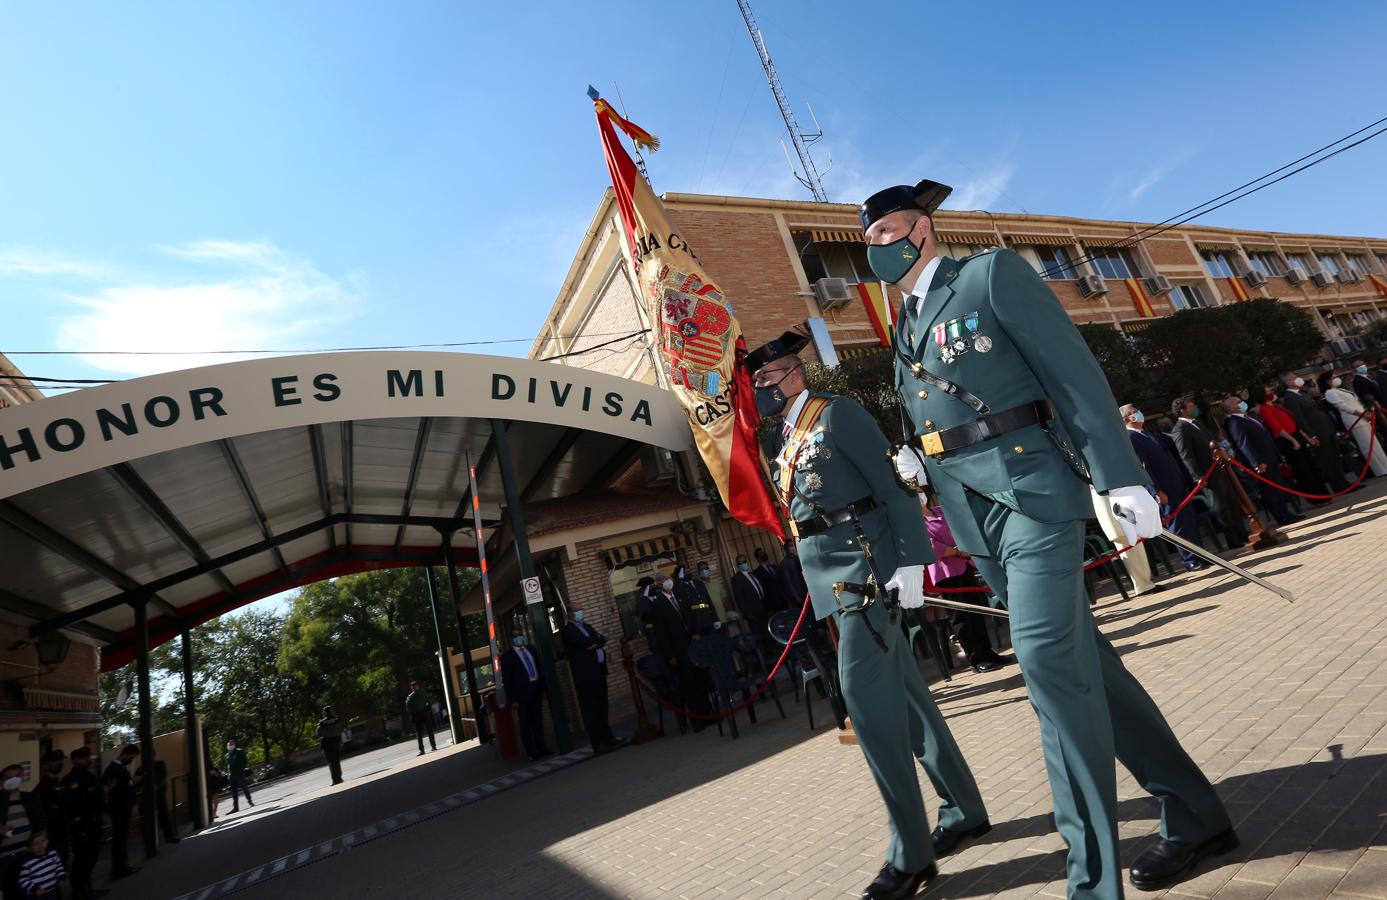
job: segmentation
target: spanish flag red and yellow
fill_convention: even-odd
[[[597,123],[625,234],[623,248],[655,330],[654,343],[674,393],[687,412],[697,447],[716,483],[723,502],[734,517],[748,526],[765,529],[783,538],[782,524],[762,472],[756,432],[761,420],[755,408],[749,373],[737,361],[748,351],[731,304],[704,269],[616,135],[619,128],[640,147],[658,148],[658,139],[616,113],[604,99],[594,99]]]
[[[1370,274],[1369,277],[1378,292],[1382,297],[1387,298],[1387,280],[1385,280],[1380,276]]]
[[[855,287],[863,303],[869,320],[882,346],[889,348],[893,345],[895,326],[895,309],[889,302],[884,284],[877,282],[858,283]]]
[[[1154,307],[1149,297],[1138,279],[1130,277],[1123,279],[1138,314],[1143,317],[1155,317]]]
[[[1240,277],[1234,276],[1227,279],[1235,298],[1239,302],[1245,302],[1251,300],[1252,298],[1245,284]]]

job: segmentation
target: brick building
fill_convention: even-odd
[[[69,751],[83,745],[99,748],[98,649],[79,635],[54,634],[31,642],[27,628],[5,608],[7,603],[21,603],[20,599],[0,597],[0,765],[16,762],[27,766],[26,775],[33,774],[25,789],[37,780],[39,757],[51,748]],[[0,354],[0,408],[36,401],[44,397],[8,359]]]

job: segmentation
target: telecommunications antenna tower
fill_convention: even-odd
[[[818,202],[827,202],[828,198],[822,184],[821,177],[808,148],[823,139],[823,131],[813,112],[812,107],[808,107],[816,129],[812,134],[802,131],[796,121],[787,96],[767,49],[760,29],[756,21],[748,0],[737,0],[739,8],[786,126],[790,138],[800,162],[800,168],[796,168],[782,139],[782,146],[794,177],[809,190]],[[827,174],[832,168],[831,156],[823,174]]]

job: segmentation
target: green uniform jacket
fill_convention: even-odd
[[[244,774],[248,766],[247,753],[243,747],[238,746],[227,752],[226,761],[226,771],[229,776],[238,776]]]
[[[935,559],[918,499],[898,483],[888,456],[891,447],[874,419],[853,399],[836,397],[825,407],[795,465],[794,482],[796,490],[790,504],[790,518],[806,521],[819,511],[830,513],[869,497],[882,504],[860,517],[882,579],[889,580],[899,566],[931,564]],[[849,522],[822,533],[797,540],[800,558],[816,616],[823,619],[839,607],[831,586],[836,582],[866,583],[872,572]],[[772,458],[772,483],[779,484],[778,456],[784,445],[784,436],[778,428],[767,450]],[[857,605],[861,598],[847,593],[841,598],[846,605]]]
[[[1024,259],[1009,250],[990,250],[959,261],[942,258],[917,314],[909,297],[898,319],[896,385],[916,435],[977,420],[977,412],[954,395],[917,378],[899,355],[923,365],[926,371],[956,384],[982,399],[993,413],[1049,398],[1059,418],[1050,428],[1086,461],[1096,490],[1149,483],[1135,456],[1104,374],[1058,299]],[[968,488],[1046,524],[1082,520],[1094,515],[1088,486],[1039,425],[1031,425],[925,461],[926,467],[960,549],[985,556],[989,551],[980,526],[971,513],[964,492]],[[967,349],[948,363],[936,341],[936,326],[945,326],[945,336],[958,335]],[[966,327],[975,315],[975,331]]]
[[[405,705],[407,713],[411,716],[431,712],[431,702],[427,694],[422,689],[410,693],[407,697]]]

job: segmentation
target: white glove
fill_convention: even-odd
[[[1140,538],[1153,538],[1161,534],[1162,526],[1159,506],[1156,500],[1144,486],[1128,486],[1111,489],[1106,495],[1114,515],[1123,531],[1124,537],[1128,545],[1135,545]]]
[[[912,480],[922,488],[928,483],[926,471],[919,452],[907,445],[898,449],[894,458],[894,464],[899,477],[908,484]]]
[[[908,565],[897,568],[892,578],[884,587],[888,590],[894,589],[898,591],[898,599],[901,607],[908,609],[918,608],[924,605],[924,565]]]

